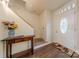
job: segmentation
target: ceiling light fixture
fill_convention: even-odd
[[[73,8],[77,7],[76,6],[73,2],[72,7]]]

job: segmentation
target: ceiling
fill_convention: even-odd
[[[17,4],[19,5],[19,3],[21,7],[22,5],[24,9],[25,6],[25,9],[31,12],[35,13],[40,14],[42,11],[47,10],[53,11],[59,8],[68,2],[72,0],[10,0],[10,3],[8,4],[12,5],[13,3],[13,6]],[[17,6],[16,5],[16,7],[17,7]]]
[[[52,10],[52,11],[57,9],[66,3],[70,1],[71,0],[22,0],[27,3],[24,5],[26,5],[26,9],[32,12],[40,13],[44,10]]]

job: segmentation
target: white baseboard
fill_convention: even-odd
[[[45,46],[51,43],[45,43],[38,46],[35,46],[34,49],[37,49]]]

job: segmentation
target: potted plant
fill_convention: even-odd
[[[12,22],[6,21],[1,22],[7,27],[8,31],[9,38],[10,37],[11,37],[15,35],[15,29],[17,28],[17,24],[13,21]]]

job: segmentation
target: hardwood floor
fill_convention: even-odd
[[[27,57],[25,56],[24,58],[70,58],[70,56],[57,49],[53,44],[54,43],[47,45],[41,48],[37,49],[34,51],[34,55],[29,56]],[[76,54],[72,57],[75,58],[73,57],[78,58],[79,56],[79,55],[76,55]]]

